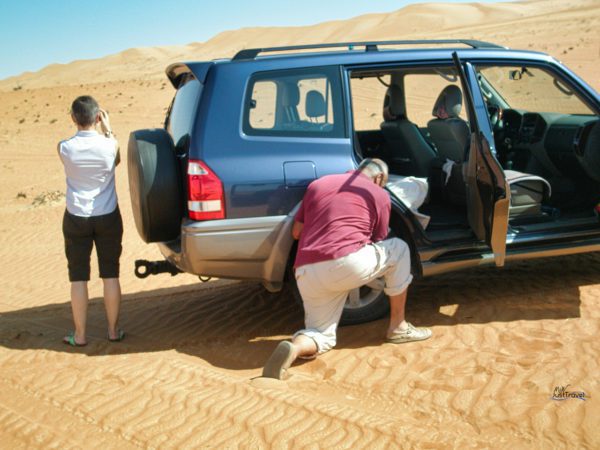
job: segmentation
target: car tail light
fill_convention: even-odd
[[[222,182],[218,177],[204,162],[197,160],[189,160],[188,165],[187,177],[188,181],[188,209],[190,219],[196,220],[225,219],[225,211],[224,192]]]

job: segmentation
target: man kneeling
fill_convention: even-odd
[[[349,292],[383,276],[385,280],[385,292],[390,298],[390,320],[387,332],[387,342],[400,343],[423,340],[431,337],[431,330],[424,328],[417,328],[405,321],[404,313],[408,286],[412,280],[409,247],[404,241],[396,238],[384,240],[388,233],[391,203],[388,193],[383,189],[388,179],[388,167],[382,160],[366,158],[355,171],[325,176],[311,183],[306,192],[301,206],[296,215],[292,230],[293,237],[299,241],[295,265],[295,275],[305,310],[305,328],[295,333],[291,342],[285,341],[279,344],[263,368],[263,376],[280,379],[296,358],[312,359],[317,355],[328,351],[336,345],[336,330]]]

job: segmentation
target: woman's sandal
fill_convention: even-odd
[[[125,332],[121,329],[118,329],[117,332],[117,337],[115,338],[110,338],[110,336],[108,336],[109,343],[110,342],[119,342],[123,340],[125,336]]]
[[[87,345],[87,342],[83,343],[77,343],[75,340],[75,333],[71,331],[68,335],[63,338],[63,343],[74,347],[83,347]]]

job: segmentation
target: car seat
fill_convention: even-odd
[[[444,198],[454,205],[466,205],[466,187],[463,172],[465,167],[464,163],[470,141],[470,131],[468,123],[459,117],[462,109],[462,93],[459,87],[455,85],[448,85],[440,92],[433,106],[432,114],[435,118],[429,121],[427,126],[430,138],[437,151],[438,157],[434,163],[432,171],[434,179],[432,181],[432,186],[441,186]],[[442,168],[448,159],[456,164],[449,167],[450,172],[448,176],[442,172]]]
[[[315,90],[310,90],[312,91],[307,92],[305,104],[305,110],[306,114],[310,121],[314,121],[318,122],[320,117],[325,116],[326,112],[326,106],[325,101],[323,95],[319,92]]]
[[[327,120],[327,105],[324,97],[322,93],[316,90],[312,90],[307,92],[305,100],[305,113],[309,121],[307,124],[307,129],[313,129],[321,131],[327,131],[331,129],[333,125]]]
[[[407,119],[403,91],[397,84],[391,84],[388,88],[384,99],[383,112],[384,122],[381,123],[380,127],[391,154],[391,162],[392,168],[399,167],[398,171],[407,175],[422,177],[428,176],[432,160],[436,157],[436,153],[426,141],[416,125]]]
[[[293,124],[299,122],[299,117],[297,109],[300,99],[300,95],[298,86],[294,83],[286,83],[283,87],[281,104],[283,108],[284,116],[284,122],[289,124]]]
[[[470,143],[470,132],[468,123],[459,117],[462,107],[462,94],[460,88],[454,85],[449,85],[443,89],[435,103],[432,114],[436,117],[428,123],[429,132],[440,157],[440,163],[450,160],[456,163],[450,166],[451,171],[444,189],[445,196],[452,204],[466,205],[466,181],[464,175],[466,165],[465,161]],[[542,214],[542,202],[548,199],[551,194],[551,187],[548,181],[539,176],[531,174],[509,170],[505,170],[504,173],[510,189],[511,197],[509,208],[509,218],[525,217]]]
[[[509,211],[509,217],[513,218],[540,215],[542,212],[541,204],[551,196],[551,186],[549,182],[540,176],[505,169],[504,173],[507,181],[510,187],[511,195]]]
[[[462,163],[465,159],[466,154],[469,144],[470,132],[468,123],[459,117],[462,107],[462,93],[459,87],[455,85],[448,85],[440,93],[434,105],[432,113],[435,118],[429,121],[427,127],[432,141],[438,152],[438,156],[444,160],[449,159],[457,163]]]

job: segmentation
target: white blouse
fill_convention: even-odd
[[[59,147],[59,153],[65,169],[67,187],[66,202],[68,212],[74,215],[85,217],[104,215],[113,212],[117,206],[117,198],[115,186],[115,176],[116,142],[112,137],[108,138],[93,130],[77,131],[75,136],[60,142]]]

